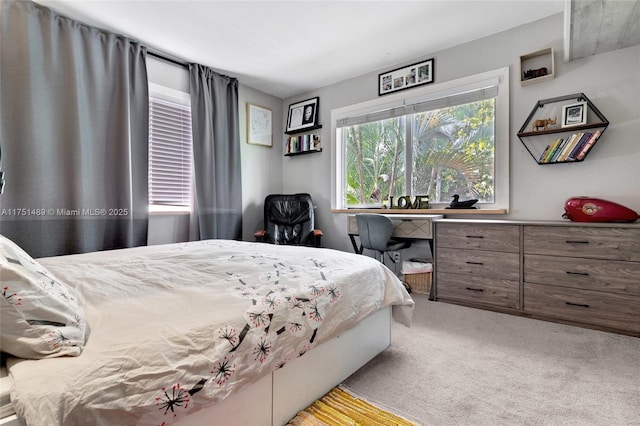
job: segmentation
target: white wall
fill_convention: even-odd
[[[278,193],[282,191],[283,183],[282,165],[283,161],[283,137],[282,100],[273,96],[264,93],[241,85],[239,89],[239,111],[241,150],[243,222],[243,241],[254,241],[254,231],[262,229],[263,221],[263,208],[265,196],[271,193]],[[273,113],[273,147],[247,144],[246,107],[247,102],[271,109]]]
[[[510,67],[511,85],[510,114],[510,214],[496,218],[551,220],[561,220],[565,200],[571,196],[586,195],[603,198],[620,203],[640,212],[640,58],[640,45],[563,63],[563,13],[551,17],[495,35],[438,52],[426,53],[424,57],[416,58],[398,66],[407,65],[431,57],[435,58],[435,84],[473,74],[506,66]],[[311,193],[317,206],[316,213],[318,224],[324,232],[323,246],[350,251],[351,247],[346,234],[346,219],[344,215],[331,213],[331,170],[332,159],[330,123],[331,110],[337,108],[377,98],[377,77],[384,70],[373,70],[368,74],[283,101],[283,115],[289,104],[315,96],[320,96],[320,111],[319,122],[324,125],[321,133],[323,153],[287,158],[283,161],[283,191],[288,192],[302,191]],[[607,130],[584,162],[539,166],[522,145],[516,134],[537,100],[584,92],[611,123]],[[519,56],[552,46],[555,54],[555,79],[522,87],[519,81]]]
[[[571,196],[586,195],[608,199],[640,211],[640,75],[640,45],[563,63],[563,15],[559,14],[527,25],[439,52],[428,52],[401,65],[409,64],[431,57],[435,58],[435,84],[509,65],[511,73],[510,126],[510,213],[504,218],[555,220],[561,219],[564,201]],[[324,231],[323,246],[352,251],[346,232],[346,219],[344,215],[330,213],[332,158],[330,110],[377,98],[377,76],[383,69],[288,99],[282,100],[242,85],[239,89],[240,123],[243,191],[243,240],[253,241],[253,232],[261,226],[264,197],[270,193],[309,192],[313,197],[316,208],[317,225]],[[584,162],[540,166],[531,158],[516,135],[537,100],[584,92],[612,123]],[[319,123],[324,124],[321,133],[323,152],[303,156],[283,157],[284,138],[283,129],[289,104],[316,96],[320,97]],[[523,87],[519,83],[519,56],[542,49],[551,46],[555,52],[555,79]],[[246,101],[273,109],[274,129],[273,148],[246,144]],[[150,223],[150,242],[171,242],[183,236],[185,221],[170,226],[166,217],[159,219],[152,217]]]

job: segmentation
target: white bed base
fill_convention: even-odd
[[[175,424],[181,426],[222,425],[227,426],[283,426],[300,411],[313,403],[389,346],[391,339],[391,307],[387,307],[370,315],[355,326],[335,338],[320,345],[307,353],[303,357],[297,358],[247,388],[229,397],[212,407],[195,412],[181,419]],[[1,426],[25,426],[15,414],[0,420]]]

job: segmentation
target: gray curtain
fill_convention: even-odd
[[[191,101],[193,149],[196,199],[194,205],[194,213],[196,220],[191,223],[191,239],[242,239],[242,206],[238,103],[238,83],[236,79],[221,75],[209,68],[198,64],[189,65]]]
[[[0,233],[15,241],[34,257],[48,256],[143,245],[147,242],[148,212],[148,87],[144,47],[121,36],[87,26],[57,14],[48,8],[27,1],[2,1],[0,100],[0,142],[2,146],[2,168],[5,173],[4,193],[0,197]]]

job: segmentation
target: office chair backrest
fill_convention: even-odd
[[[312,234],[314,227],[314,214],[313,203],[310,195],[305,193],[300,193],[296,194],[272,194],[265,197],[264,214],[265,229],[270,243],[277,244],[306,244]]]
[[[356,214],[356,218],[359,236],[361,243],[364,248],[383,252],[387,250],[388,243],[393,232],[393,224],[390,218],[382,215],[364,213],[362,214]]]

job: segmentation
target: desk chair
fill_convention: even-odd
[[[389,252],[397,251],[411,247],[411,241],[399,241],[391,238],[394,226],[390,218],[384,215],[376,214],[363,213],[361,214],[356,214],[356,219],[358,231],[362,247],[368,249],[377,251],[380,257],[380,262],[384,263],[385,252],[394,265],[394,271],[397,275],[397,263]]]

